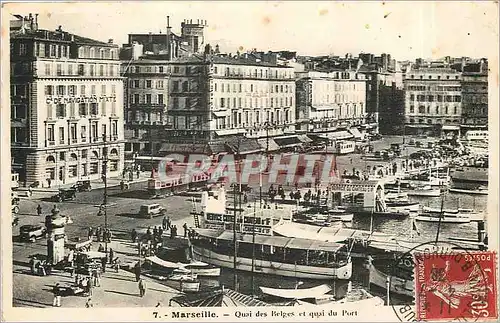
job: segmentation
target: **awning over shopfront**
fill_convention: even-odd
[[[363,139],[364,136],[361,133],[358,129],[359,128],[353,127],[349,129],[349,132],[355,137],[353,138],[359,139]]]
[[[302,143],[297,136],[286,136],[288,137],[274,138],[274,139],[277,144],[282,148],[286,148],[298,146],[302,144]]]
[[[405,127],[410,128],[430,128],[434,127],[432,125],[422,124],[407,124],[409,125],[405,125]]]
[[[202,144],[198,143],[191,144],[169,143],[164,143],[158,152],[165,155],[171,153],[178,153],[185,154],[189,153],[204,154],[210,155],[218,152],[212,151],[212,147],[208,144]]]
[[[227,114],[226,111],[213,111],[213,114],[217,117],[226,117]]]
[[[447,131],[459,131],[460,129],[460,127],[459,126],[449,125],[444,125],[443,127],[442,125],[442,130]]]
[[[280,149],[280,146],[275,142],[273,138],[260,138],[262,139],[258,139],[258,142],[261,147],[262,147],[263,151],[276,151]]]
[[[299,140],[303,143],[311,143],[313,140],[306,135],[299,135],[297,136]]]
[[[235,135],[237,134],[244,133],[247,131],[244,129],[224,129],[222,130],[216,130],[215,132],[217,136]]]
[[[262,151],[262,148],[257,139],[248,138],[242,137],[238,138],[228,138],[225,142],[226,146],[234,153],[244,154],[248,154],[260,152]]]

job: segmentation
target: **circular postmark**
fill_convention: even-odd
[[[496,253],[485,251],[467,250],[460,245],[449,241],[432,241],[416,245],[396,258],[390,267],[387,278],[387,295],[389,303],[399,320],[403,322],[416,321],[454,320],[473,321],[497,316],[496,283]],[[413,294],[414,307],[409,304],[396,306],[392,303],[392,297],[396,297],[399,293]],[[400,278],[403,267],[413,271],[413,281]]]

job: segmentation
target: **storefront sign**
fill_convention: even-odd
[[[46,97],[46,104],[57,104],[80,103],[88,103],[109,102],[116,102],[116,95],[108,96],[104,95],[98,96],[94,95],[90,96],[54,96],[50,95]]]

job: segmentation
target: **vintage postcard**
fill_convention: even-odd
[[[496,321],[498,317],[498,1],[369,1],[189,1],[111,2],[2,2],[1,173],[1,229],[2,321],[115,321],[119,322],[252,321]]]

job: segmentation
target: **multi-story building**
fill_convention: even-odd
[[[170,97],[168,104],[168,123],[172,126],[165,138],[170,143],[162,148],[163,153],[189,149],[181,145],[191,146],[222,143],[232,145],[237,140],[241,146],[240,154],[261,149],[256,144],[258,138],[271,137],[294,133],[295,113],[295,84],[293,68],[239,57],[204,55],[193,55],[193,56],[171,61],[171,71],[169,83]]]
[[[488,67],[486,59],[479,62],[466,65],[463,70],[462,77],[462,132],[469,130],[487,129],[488,125]]]
[[[125,110],[125,137],[127,141],[124,148],[128,152],[136,152],[139,154],[151,154],[151,147],[153,150],[153,154],[160,148],[159,137],[162,132],[162,128],[167,127],[167,104],[169,96],[168,85],[168,77],[170,69],[169,62],[165,60],[143,59],[131,61],[128,65],[122,64],[122,73],[127,77],[126,83]]]
[[[168,82],[171,73],[170,64],[172,60],[184,57],[203,51],[205,46],[204,33],[208,23],[204,20],[184,20],[181,24],[181,35],[179,36],[173,33],[170,26],[170,17],[167,17],[167,27],[165,33],[153,34],[129,34],[129,43],[125,45],[120,54],[122,61],[122,74],[127,77],[126,85],[125,132],[127,158],[131,155],[157,155],[162,143],[167,139],[166,129],[172,127],[172,123],[168,123],[167,116],[167,111],[169,95]]]
[[[412,133],[424,133],[436,135],[440,135],[444,132],[448,132],[458,133],[460,129],[461,116],[462,112],[462,99],[461,74],[455,70],[447,67],[439,68],[434,68],[420,68],[413,70],[407,70],[404,75],[405,97],[405,131],[407,134]]]
[[[333,132],[339,129],[354,127],[364,126],[366,119],[366,80],[364,75],[353,71],[340,71],[327,73],[311,71],[296,73],[297,81],[297,91],[296,130],[308,133],[318,133]]]
[[[106,43],[68,33],[60,27],[54,31],[38,29],[37,16],[28,17],[16,16],[19,20],[14,22],[11,31],[11,147],[13,171],[19,173],[20,181],[28,185],[35,183],[44,186],[55,186],[87,179],[97,179],[103,176],[103,166],[107,163],[108,176],[118,176],[122,172],[124,147],[123,134],[123,79],[119,73],[118,46],[113,44],[111,40]]]

